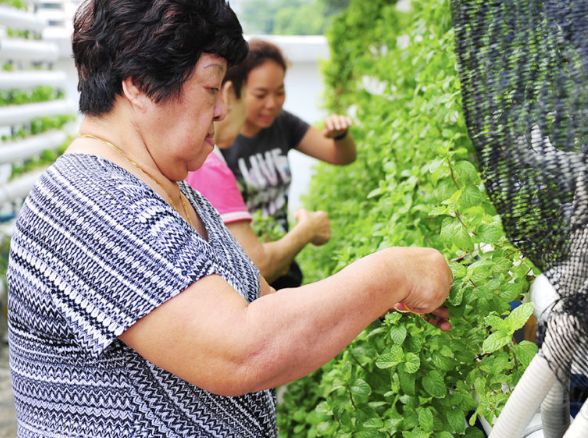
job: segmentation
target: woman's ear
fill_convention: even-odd
[[[223,101],[224,101],[227,108],[227,111],[230,111],[232,107],[235,97],[234,86],[232,82],[233,81],[225,81],[221,87],[221,94]]]
[[[123,80],[122,83],[123,94],[126,99],[135,107],[141,110],[145,108],[145,104],[148,99],[144,92],[139,89],[134,83],[133,79],[129,77]]]

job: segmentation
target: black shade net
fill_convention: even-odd
[[[507,236],[549,279],[559,296],[547,319],[539,324],[537,342],[552,368],[561,380],[569,375],[571,364],[575,365],[574,372],[588,375],[588,176],[587,172],[588,122],[588,0],[451,0],[456,49],[462,89],[464,111],[469,135],[475,148],[488,194],[501,217]]]

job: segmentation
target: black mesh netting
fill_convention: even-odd
[[[576,365],[575,371],[588,376],[587,346],[588,336],[588,201],[587,151],[588,141],[588,1],[584,0],[451,0],[454,28],[465,114],[469,135],[475,147],[488,193],[502,218],[506,235],[548,278],[559,295],[546,324],[539,328],[538,339],[541,351],[560,378],[569,374],[571,363]]]

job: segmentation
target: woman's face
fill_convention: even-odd
[[[244,132],[247,135],[253,135],[261,130],[269,127],[282,109],[286,97],[284,84],[285,70],[278,64],[270,59],[261,65],[252,70],[247,77],[247,115]]]
[[[180,181],[187,177],[187,172],[199,169],[208,155],[213,149],[214,121],[222,120],[226,114],[226,107],[220,92],[221,83],[227,68],[226,60],[217,56],[205,53],[200,57],[191,76],[184,84],[178,99],[172,99],[164,103],[150,103],[142,119],[147,147],[160,171],[171,180]]]

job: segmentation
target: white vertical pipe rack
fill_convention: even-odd
[[[13,8],[7,5],[0,5],[0,64],[4,65],[10,63],[13,67],[12,71],[0,70],[0,91],[9,91],[14,90],[25,91],[32,90],[41,85],[54,87],[66,91],[68,87],[68,78],[65,72],[53,70],[53,66],[60,60],[60,48],[57,43],[40,39],[48,23],[35,12],[40,0],[25,0],[29,7],[25,10]],[[33,171],[9,181],[7,177],[10,173],[13,164],[38,156],[43,150],[59,148],[67,139],[67,131],[53,130],[18,140],[3,140],[0,144],[0,213],[9,212],[14,208],[18,208],[43,170]],[[0,106],[0,132],[6,134],[20,127],[25,126],[38,117],[76,114],[77,108],[67,98],[47,102],[18,105]],[[9,36],[9,29],[19,31],[28,31],[39,38],[29,39]],[[6,292],[2,278],[0,278],[0,310],[5,302]],[[0,225],[0,233],[10,236],[12,225],[5,222]]]

